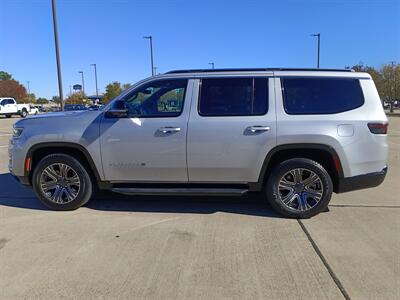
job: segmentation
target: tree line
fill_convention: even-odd
[[[385,64],[378,69],[371,66],[364,65],[362,62],[352,67],[355,71],[366,72],[370,74],[374,81],[382,101],[389,105],[392,112],[395,101],[400,101],[400,64],[393,63]],[[49,103],[49,100],[41,97],[37,98],[34,93],[28,93],[26,87],[12,77],[12,75],[4,71],[0,71],[0,97],[12,97],[21,103],[33,103],[42,104]],[[107,85],[101,101],[105,105],[112,99],[131,86],[129,83],[122,84],[115,80]],[[81,92],[76,92],[68,95],[64,102],[67,104],[76,104],[83,103],[83,100],[87,97]],[[59,96],[55,96],[51,100],[53,103],[60,104]]]
[[[386,102],[389,106],[392,113],[393,111],[395,101],[400,101],[400,64],[395,64],[393,61],[392,63],[386,64],[377,69],[373,67],[365,65],[361,63],[352,67],[356,71],[369,73],[374,81],[382,101]]]

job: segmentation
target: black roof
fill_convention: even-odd
[[[214,72],[247,72],[245,71],[251,72],[255,72],[260,71],[258,72],[267,71],[326,71],[347,72],[354,72],[354,70],[352,69],[328,69],[306,68],[228,68],[226,69],[198,69],[178,70],[174,70],[164,73],[167,74],[188,73],[193,73]]]

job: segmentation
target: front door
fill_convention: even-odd
[[[8,113],[16,113],[18,109],[17,110],[17,105],[15,101],[12,99],[4,99],[1,101],[2,109],[1,113],[5,114]]]
[[[192,90],[192,81],[185,79],[162,79],[143,84],[123,97],[128,113],[128,118],[107,118],[105,113],[101,123],[100,135],[102,160],[105,180],[112,181],[169,182],[187,182],[186,143],[187,128]]]

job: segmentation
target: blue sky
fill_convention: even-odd
[[[141,37],[151,34],[154,38],[154,59],[160,73],[173,69],[196,68],[207,68],[210,61],[215,62],[216,68],[246,67],[316,67],[316,39],[310,37],[310,33],[321,32],[321,68],[340,68],[360,62],[377,67],[391,61],[400,61],[400,0],[329,0],[233,1],[203,0],[199,1],[157,0],[140,1],[136,0],[57,0],[57,7],[64,94],[69,93],[69,86],[80,82],[80,70],[84,71],[86,93],[95,94],[93,69],[89,64],[96,63],[98,67],[99,90],[103,92],[106,84],[112,81],[128,82],[132,83],[150,75],[149,43]],[[12,73],[15,78],[24,84],[29,80],[31,89],[37,96],[51,97],[58,94],[51,7],[51,0],[0,0],[0,69]]]

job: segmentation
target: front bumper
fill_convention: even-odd
[[[336,193],[342,193],[357,190],[375,187],[381,184],[384,180],[386,176],[388,168],[386,165],[381,171],[350,177],[340,178],[338,182],[337,189]]]

